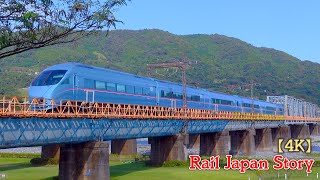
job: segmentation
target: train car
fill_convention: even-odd
[[[46,69],[31,82],[29,89],[29,98],[36,98],[54,99],[58,101],[63,100],[78,100],[90,102],[104,102],[124,104],[130,104],[154,106],[177,107],[182,107],[183,103],[182,98],[182,85],[180,84],[130,74],[113,70],[90,66],[77,63],[65,63],[53,66]],[[248,98],[220,93],[198,88],[187,86],[187,104],[189,108],[218,110],[223,111],[251,112],[267,114],[283,114],[283,109],[282,105],[275,104],[259,100],[253,100]]]

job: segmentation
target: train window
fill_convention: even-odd
[[[252,104],[247,103],[243,103],[243,105],[241,106],[246,107],[252,107]]]
[[[200,101],[200,96],[194,95],[192,95],[191,98],[192,101]]]
[[[161,91],[160,93],[161,97],[172,98],[173,92],[170,92],[162,90]]]
[[[125,92],[125,85],[117,84],[117,92]]]
[[[180,93],[174,93],[176,99],[183,99],[183,95]]]
[[[151,87],[149,88],[150,92],[149,90],[149,96],[156,96],[155,88],[156,89],[155,87]]]
[[[148,88],[143,88],[143,94],[145,95],[149,95],[150,93],[150,89]]]
[[[135,94],[142,94],[143,91],[141,87],[139,87],[135,86],[134,89]]]
[[[45,86],[57,84],[63,77],[67,71],[68,70],[49,70],[41,73],[31,84],[33,86]]]
[[[232,105],[232,101],[225,100],[221,100],[221,104],[226,105]]]
[[[269,110],[275,111],[277,109],[273,107],[266,106],[266,109]]]
[[[168,98],[172,98],[173,94],[173,92],[165,92],[165,97]]]
[[[178,99],[182,99],[182,95],[183,94],[179,93],[172,92],[172,98]]]
[[[70,82],[69,78],[67,78],[60,84],[63,85],[70,84]]]
[[[94,80],[86,79],[84,79],[84,87],[87,88],[94,88]]]
[[[255,104],[254,107],[255,108],[260,108],[260,106]]]
[[[134,94],[134,86],[128,85],[126,85],[126,92],[129,93]]]
[[[104,90],[106,90],[106,83],[101,81],[95,81],[95,89]]]
[[[112,91],[116,91],[116,84],[114,83],[109,83],[108,81],[107,86],[107,90]]]
[[[164,97],[164,90],[161,90],[160,95],[162,97]]]
[[[212,103],[217,104],[222,104],[221,99],[218,99],[212,98]]]
[[[172,92],[172,98],[178,99],[177,98],[177,93]]]

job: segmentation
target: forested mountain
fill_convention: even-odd
[[[17,94],[19,88],[27,87],[36,73],[51,65],[64,62],[77,62],[114,69],[140,75],[146,75],[146,64],[158,62],[176,61],[184,57],[198,62],[187,71],[187,83],[190,85],[217,91],[247,96],[250,96],[250,86],[248,85],[252,80],[255,84],[254,91],[254,96],[264,100],[267,95],[282,95],[286,94],[301,98],[320,104],[320,64],[307,61],[302,61],[288,54],[274,49],[266,48],[259,48],[251,45],[238,39],[217,34],[209,35],[200,34],[190,35],[176,35],[160,30],[141,30],[137,31],[125,30],[118,30],[109,32],[100,32],[94,35],[73,43],[54,46],[30,51],[14,56],[0,60],[0,94]],[[172,71],[166,72],[160,70],[152,76],[154,77],[179,82],[181,73],[177,72],[171,76]]]

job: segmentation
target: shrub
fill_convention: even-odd
[[[40,154],[30,153],[0,153],[0,157],[3,158],[39,158],[41,155]]]
[[[55,158],[34,158],[30,160],[30,163],[35,166],[39,166],[52,165],[58,165],[59,163],[59,159]]]
[[[165,161],[162,166],[163,167],[185,167],[189,166],[189,161],[183,161],[174,160],[170,161]]]

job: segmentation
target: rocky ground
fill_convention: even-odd
[[[20,148],[16,148],[4,149],[0,149],[0,152],[11,153],[41,153],[41,147],[24,147]]]

